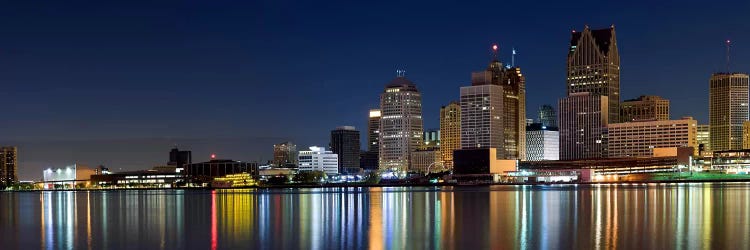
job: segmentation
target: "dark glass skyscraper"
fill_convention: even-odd
[[[192,162],[192,160],[191,151],[181,151],[177,148],[173,148],[170,152],[169,163],[168,161],[167,165],[174,166],[181,168],[185,167],[185,165],[193,163]]]
[[[349,173],[358,172],[360,167],[360,133],[353,126],[343,126],[331,131],[330,147],[332,152],[338,155],[338,173]]]
[[[14,146],[6,146],[4,147],[0,147],[0,186],[9,186],[14,184],[18,182],[17,171],[17,148]]]
[[[557,115],[555,109],[550,105],[542,105],[539,110],[538,115],[538,122],[543,126],[549,128],[555,128],[558,126],[557,123]]]
[[[619,122],[620,106],[620,60],[618,51],[614,25],[606,29],[591,30],[587,25],[582,32],[572,31],[571,39],[567,61],[567,94],[581,93],[585,92],[594,95],[603,96],[607,96],[608,104],[608,123],[615,123]]]

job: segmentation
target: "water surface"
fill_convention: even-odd
[[[573,185],[541,186],[439,187],[281,189],[264,189],[201,191],[172,190],[7,192],[0,193],[0,241],[3,249],[330,249],[587,249],[595,248],[690,249],[750,249],[750,183],[700,183],[696,184],[607,185],[589,186]]]

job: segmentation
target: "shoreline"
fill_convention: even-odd
[[[562,182],[558,183],[550,182],[506,183],[449,183],[427,184],[330,184],[324,184],[316,185],[312,184],[294,185],[279,185],[265,186],[243,187],[186,187],[164,188],[147,187],[133,188],[108,188],[86,189],[60,189],[38,190],[2,190],[1,192],[34,192],[57,191],[118,191],[141,190],[229,190],[252,189],[266,189],[270,190],[287,189],[331,188],[360,188],[383,187],[472,187],[495,186],[528,186],[579,185],[586,186],[626,184],[631,185],[662,184],[681,184],[686,183],[690,184],[697,183],[740,183],[745,182],[750,183],[750,178],[748,179],[727,179],[705,180],[659,180],[637,181],[622,181],[600,182]]]

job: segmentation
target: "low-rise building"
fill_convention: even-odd
[[[258,176],[258,164],[254,162],[246,162],[223,159],[213,159],[207,162],[195,163],[186,165],[185,172],[186,177],[191,181],[203,183],[208,183],[217,177],[221,177],[232,174],[247,173],[254,176]]]
[[[44,189],[64,189],[75,188],[77,184],[87,186],[91,178],[91,176],[95,174],[95,170],[89,168],[83,165],[77,164],[73,164],[62,168],[55,169],[49,168],[43,171],[43,180],[42,184]]]
[[[654,148],[692,147],[698,154],[697,137],[697,121],[690,117],[686,117],[679,120],[665,120],[636,122],[616,123],[607,125],[608,133],[608,153],[610,158],[635,157],[652,157]]]
[[[439,149],[425,149],[423,150],[418,150],[411,153],[410,172],[416,172],[420,173],[435,172],[444,168],[441,158],[440,151]]]
[[[526,161],[552,160],[559,160],[559,131],[554,127],[547,127],[540,123],[533,123],[526,127]]]
[[[300,151],[298,160],[299,164],[299,171],[320,171],[324,172],[329,175],[338,175],[338,155],[333,153],[332,151],[328,151],[323,147],[311,146],[308,151]]]

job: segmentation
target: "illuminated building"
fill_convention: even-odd
[[[177,148],[173,148],[170,152],[169,161],[166,165],[174,166],[178,168],[184,168],[185,165],[193,163],[192,162],[192,158],[191,151],[181,151]]]
[[[309,151],[299,151],[299,171],[320,171],[324,172],[329,175],[335,175],[339,173],[338,169],[339,161],[339,156],[331,151],[326,151],[324,147],[311,146]]]
[[[0,186],[10,186],[18,182],[17,171],[17,147],[13,146],[4,146],[0,148]]]
[[[297,152],[296,145],[290,142],[285,142],[274,145],[274,150],[273,154],[274,158],[273,162],[276,167],[293,168],[297,167]]]
[[[558,127],[557,120],[557,115],[555,109],[550,105],[543,105],[539,108],[538,115],[538,122],[542,124],[542,126],[549,128],[556,128]]]
[[[697,135],[696,135],[699,151],[700,156],[709,155],[711,155],[710,136],[710,126],[708,125],[697,125]]]
[[[240,173],[238,174],[229,174],[225,176],[221,177],[216,177],[212,183],[211,187],[247,187],[258,186],[253,176],[247,173]]]
[[[483,148],[502,148],[503,138],[502,120],[503,90],[501,85],[483,84],[487,81],[491,79],[492,75],[488,72],[472,73],[472,82],[473,86],[460,87],[460,103],[461,107],[460,116],[460,123],[461,135],[460,140],[462,149]],[[496,151],[498,158],[502,157],[502,150]]]
[[[717,170],[722,170],[726,171],[730,173],[739,173],[746,174],[750,173],[750,150],[746,149],[739,150],[713,151],[713,156],[711,160],[711,168]]]
[[[748,120],[748,75],[740,73],[716,73],[711,76],[710,82],[709,99],[710,145],[712,150],[717,151],[736,150],[742,148],[742,126],[744,121]]]
[[[44,189],[55,189],[62,188],[60,189],[74,188],[78,184],[84,184],[88,182],[95,173],[95,170],[79,164],[75,164],[56,169],[49,168],[43,171],[43,181]]]
[[[341,173],[355,173],[360,171],[360,133],[352,126],[343,126],[331,131],[330,147],[332,152],[338,155],[338,171]]]
[[[258,164],[254,162],[246,162],[223,159],[216,159],[212,157],[211,161],[188,164],[185,169],[185,175],[191,182],[204,183],[210,182],[216,177],[225,176],[231,174],[248,173],[254,176],[258,175]]]
[[[643,121],[653,121],[670,120],[670,101],[658,96],[641,96],[638,98],[623,101],[620,106],[620,122]]]
[[[504,159],[514,159],[525,160],[525,142],[526,115],[525,92],[525,78],[521,72],[520,67],[505,68],[505,75],[502,82],[504,95],[503,98],[503,121],[504,141],[502,149],[504,150]]]
[[[368,130],[368,145],[367,149],[369,152],[373,152],[377,155],[379,148],[379,143],[378,143],[380,131],[380,127],[381,111],[378,109],[369,109]]]
[[[441,133],[440,129],[430,129],[424,131],[423,136],[424,145],[440,146],[441,137]]]
[[[606,96],[608,101],[607,106],[607,123],[615,123],[619,122],[620,82],[620,61],[614,26],[606,29],[591,30],[587,25],[582,32],[573,31],[571,35],[571,40],[567,60],[567,95],[583,92],[598,96]]]
[[[428,171],[432,172],[436,172],[438,170],[442,170],[444,167],[441,162],[440,150],[434,149],[427,149],[425,150],[417,150],[411,153],[411,157],[410,172],[427,173]]]
[[[379,152],[379,168],[383,170],[389,170],[406,171],[410,162],[410,154],[422,144],[423,127],[421,95],[414,83],[407,79],[401,74],[385,86],[384,92],[381,94],[380,103],[381,116],[380,125],[379,143],[380,147]]]
[[[666,148],[689,147],[693,148],[697,152],[697,121],[690,117],[686,117],[679,120],[667,120],[649,121],[608,124],[607,128],[608,132],[608,156],[612,158],[631,157],[652,157],[655,148]]]
[[[453,165],[453,151],[461,148],[461,106],[456,102],[452,102],[447,105],[442,107],[440,110],[441,152],[441,159],[443,164],[447,169],[451,169]]]
[[[540,123],[534,123],[526,127],[526,161],[553,160],[559,160],[559,132],[556,127],[547,127]]]
[[[743,124],[743,134],[742,138],[743,144],[742,148],[745,149],[750,149],[750,121],[744,121]]]
[[[137,188],[142,188],[146,187],[151,188],[170,188],[178,186],[178,183],[184,182],[184,175],[181,174],[175,171],[175,167],[171,168],[155,167],[149,170],[116,172],[112,173],[91,175],[91,183],[100,187]]]
[[[608,100],[607,96],[594,95],[587,93],[574,93],[569,96],[562,99],[559,102],[560,160],[571,160],[591,158],[603,158],[607,156],[606,127],[607,129],[608,107]]]

